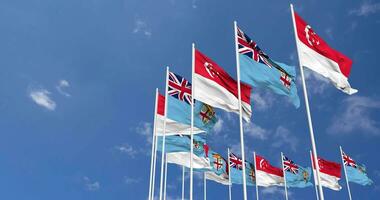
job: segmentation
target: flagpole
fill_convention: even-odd
[[[242,166],[243,176],[243,192],[244,200],[247,200],[247,195],[246,178],[245,173],[246,175],[245,156],[244,140],[243,125],[242,112],[241,93],[240,74],[240,64],[238,52],[238,47],[237,34],[236,36],[237,30],[237,23],[238,22],[234,21],[234,28],[235,34],[234,32],[235,40],[235,44],[236,62],[237,74],[238,92],[238,96],[239,116],[240,134],[241,152],[242,158],[243,162],[244,162]]]
[[[259,200],[258,184],[257,180],[258,180],[257,176],[257,172],[256,163],[257,165],[256,160],[256,154],[257,153],[253,152],[254,162],[255,177],[256,194],[256,200]]]
[[[168,195],[166,195],[167,183],[167,168],[168,164],[167,161],[167,153],[165,153],[165,170],[164,185],[164,198],[163,196],[164,200],[166,200],[166,196]]]
[[[160,184],[160,191],[159,200],[163,200],[162,196],[163,190],[163,182],[165,157],[164,158],[165,152],[165,147],[166,131],[166,127],[167,109],[168,89],[168,83],[169,67],[167,67],[166,70],[166,74],[165,93],[165,98],[164,117],[163,131],[162,146],[161,161],[161,165]]]
[[[204,182],[204,200],[207,200],[207,183],[205,171],[203,174],[204,178],[203,176],[204,180],[203,179]]]
[[[158,92],[158,88],[156,88],[155,99],[154,116],[152,139],[151,159],[150,173],[149,186],[149,195],[148,199],[152,200],[152,187],[154,187],[152,180],[153,180],[153,171],[154,153],[155,146],[156,134],[156,128],[155,130],[156,124],[156,118],[157,108]]]
[[[318,189],[316,177],[314,168],[312,153],[310,149],[310,159],[312,167],[313,175],[314,182],[315,186],[314,185],[316,195],[316,199],[319,200]]]
[[[232,200],[232,193],[231,188],[232,190],[231,174],[230,161],[230,150],[228,147],[228,162],[227,166],[228,168],[229,184],[229,200]]]
[[[316,172],[318,184],[319,192],[321,200],[324,200],[324,198],[322,186],[320,183],[319,165],[317,157],[317,153],[314,135],[312,122],[307,92],[306,84],[302,65],[300,61],[300,55],[298,50],[297,33],[294,15],[294,11],[293,6],[294,5],[290,4],[292,16],[294,32],[295,36],[297,51],[301,76],[304,96],[306,109],[310,134],[311,142],[312,143],[313,157],[314,163],[316,163]]]
[[[344,163],[343,154],[342,148],[340,145],[340,150],[342,163],[344,170],[346,181],[348,191],[349,197],[350,200],[352,200],[350,188],[347,175],[346,167]]]
[[[288,200],[288,198],[287,185],[286,180],[286,174],[284,168],[285,170],[284,165],[284,159],[283,161],[284,157],[283,152],[281,152],[281,159],[283,172],[284,178],[285,193],[286,200]]]
[[[155,121],[154,130],[155,138],[154,153],[154,157],[153,170],[152,185],[152,189],[151,200],[153,200],[154,199],[155,187],[156,168],[157,158],[157,147],[158,143],[157,136],[157,128],[156,123]],[[157,91],[157,95],[158,97],[158,93]],[[155,116],[157,114],[156,112]]]
[[[192,90],[191,101],[191,133],[190,131],[191,139],[190,144],[191,148],[190,163],[190,200],[193,200],[193,142],[194,138],[193,135],[194,117],[194,98],[195,90],[193,78],[194,78],[195,59],[195,45],[196,44],[192,43],[192,75],[191,77],[192,81],[191,92]]]
[[[184,189],[185,181],[185,166],[182,166],[182,200],[184,200],[184,195],[185,187]]]

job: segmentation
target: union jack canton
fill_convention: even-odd
[[[357,168],[357,164],[356,163],[352,158],[347,155],[342,151],[342,156],[344,163],[344,165],[354,167],[352,168]]]
[[[169,72],[168,89],[168,95],[170,95],[174,97],[191,105],[191,98],[192,100],[191,93],[192,95],[191,87],[191,83],[189,82],[184,78],[172,72]]]
[[[284,170],[290,172],[294,174],[297,174],[299,170],[299,167],[291,160],[285,156],[283,156],[283,160]]]
[[[256,42],[255,42],[239,28],[237,26],[238,53],[242,54],[248,56],[248,57],[257,62],[265,65],[271,68],[273,67],[280,71],[280,80],[286,89],[290,90],[292,79],[293,77],[281,67],[270,59],[268,55],[263,52],[259,47]]]
[[[242,159],[238,158],[235,154],[232,153],[231,152],[229,156],[229,160],[230,164],[229,162],[230,167],[235,168],[239,170],[242,170]]]

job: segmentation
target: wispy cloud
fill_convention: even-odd
[[[48,90],[41,88],[39,89],[30,89],[29,93],[29,97],[38,105],[43,107],[51,111],[54,111],[56,108],[56,103],[52,100],[50,96],[49,97],[50,93]]]
[[[222,118],[219,118],[216,124],[214,125],[213,130],[216,134],[222,133],[220,132],[222,131],[224,122]]]
[[[197,4],[197,0],[192,0],[192,8],[195,9],[198,7]]]
[[[279,126],[276,130],[273,136],[274,140],[273,139],[274,143],[272,143],[272,146],[276,148],[285,147],[290,147],[291,150],[295,152],[299,141],[297,137],[292,134],[291,133],[288,129],[282,126]]]
[[[333,39],[333,30],[330,26],[328,29],[327,27],[324,31],[327,36],[331,39]]]
[[[266,196],[271,195],[269,196],[277,195],[277,196],[279,195],[284,196],[285,194],[284,188],[282,187],[266,187],[261,190],[260,191],[261,194]],[[288,192],[288,196],[292,196],[292,194],[289,190]]]
[[[304,71],[305,79],[307,79],[306,86],[307,84],[308,91],[312,93],[313,94],[319,95],[321,94],[325,94],[326,90],[330,85],[330,84],[329,80],[318,74],[308,69],[304,68],[305,70]],[[298,76],[298,80],[299,85],[302,85],[301,78],[301,76]]]
[[[253,100],[253,104],[254,110],[263,111],[264,111],[271,107],[273,104],[275,98],[274,97],[271,93],[267,92],[254,92],[252,96]]]
[[[148,38],[152,36],[152,33],[147,24],[144,20],[140,19],[136,19],[135,21],[135,25],[133,31],[134,34],[142,34],[147,37],[148,37]]]
[[[122,144],[124,145],[115,146],[115,149],[119,151],[119,152],[127,155],[132,158],[135,158],[136,154],[138,154],[138,151],[133,148],[134,147],[128,144]]]
[[[244,133],[248,134],[247,135],[257,139],[263,140],[267,139],[267,138],[270,133],[269,131],[263,128],[256,124],[252,123],[245,123],[244,126]]]
[[[380,11],[380,3],[373,3],[369,1],[363,1],[359,7],[360,8],[353,9],[349,11],[349,14],[351,14],[359,16],[367,16],[371,14],[374,14]]]
[[[328,133],[338,135],[344,134],[351,133],[355,131],[362,134],[364,133],[372,135],[380,135],[379,123],[370,116],[376,110],[380,110],[380,101],[372,99],[368,97],[358,96],[350,96],[343,101],[340,111],[337,115],[333,117],[333,121],[327,130]]]
[[[68,97],[72,96],[71,95],[63,90],[65,90],[65,89],[70,87],[70,85],[68,81],[66,80],[60,80],[57,86],[56,87],[57,91],[62,95]]]
[[[152,124],[148,122],[142,122],[135,128],[135,132],[145,137],[149,144],[153,143],[152,142],[152,135],[153,133]]]
[[[125,177],[124,180],[125,183],[128,184],[136,184],[141,182],[143,180],[140,178],[135,178],[129,177]]]
[[[96,191],[100,189],[100,183],[97,181],[92,181],[89,177],[85,176],[84,175],[83,180],[85,185],[85,189],[89,191]]]

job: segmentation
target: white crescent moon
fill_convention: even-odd
[[[264,159],[261,159],[260,162],[260,168],[263,168],[263,165]]]

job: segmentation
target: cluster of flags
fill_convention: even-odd
[[[241,145],[244,150],[242,119],[249,123],[252,115],[251,94],[253,88],[265,88],[277,94],[287,96],[289,100],[297,109],[300,105],[296,83],[296,71],[294,67],[274,60],[259,47],[235,22],[235,34],[237,72],[238,72],[236,80],[218,64],[199,50],[193,44],[192,55],[192,75],[191,82],[167,68],[165,95],[156,92],[156,110],[152,152],[162,151],[162,157],[166,153],[166,162],[184,166],[191,169],[190,190],[190,199],[192,200],[192,170],[204,172],[205,178],[224,185],[241,184],[248,186],[259,186],[263,187],[278,186],[303,188],[318,185],[335,190],[341,190],[339,183],[341,176],[341,164],[323,159],[317,156],[308,104],[306,88],[305,83],[303,86],[311,133],[313,154],[310,154],[313,168],[300,166],[281,153],[282,168],[274,166],[262,156],[254,153],[252,162],[247,161],[243,150],[241,158],[228,150],[228,155],[227,159],[210,148],[206,141],[206,135],[214,126],[219,121],[214,108],[239,114],[241,129]],[[346,56],[329,46],[291,7],[294,28],[302,79],[304,81],[302,67],[306,67],[327,78],[338,89],[348,94],[354,94],[358,90],[351,88],[348,79],[351,69],[352,61]],[[373,183],[368,177],[364,166],[358,164],[341,150],[343,166],[347,181],[365,185]],[[154,199],[154,179],[151,178],[149,199]],[[151,176],[155,173],[156,155],[152,155]],[[162,174],[163,160],[161,170],[161,186],[162,184]],[[160,190],[160,200],[162,200],[161,189]],[[313,164],[318,161],[318,165]]]

